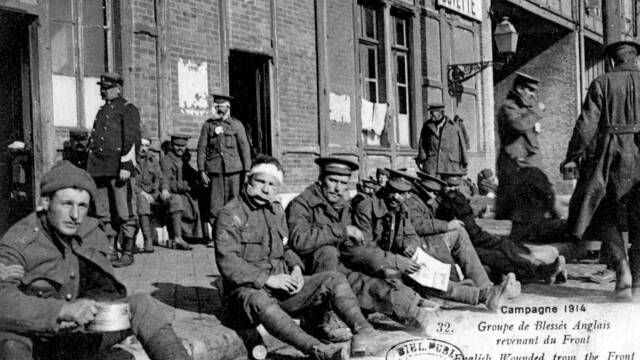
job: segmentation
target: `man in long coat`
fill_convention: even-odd
[[[462,175],[467,173],[467,162],[466,151],[469,145],[465,129],[461,118],[457,117],[450,119],[444,115],[444,105],[440,103],[434,103],[429,105],[430,118],[424,124],[421,133],[419,143],[419,151],[417,162],[422,171],[434,176],[440,176],[443,174],[455,174]]]
[[[566,159],[561,166],[562,170],[579,163],[579,179],[570,203],[568,224],[572,235],[580,239],[587,233],[591,237],[603,240],[611,249],[612,260],[617,277],[615,289],[616,295],[625,298],[640,296],[640,226],[638,222],[640,215],[640,134],[640,69],[636,64],[640,44],[628,41],[620,41],[606,46],[606,53],[616,65],[611,71],[596,78],[591,84],[568,147]],[[625,203],[627,207],[630,247],[627,261],[618,224],[619,207]]]

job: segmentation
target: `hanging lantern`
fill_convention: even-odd
[[[513,54],[517,51],[518,34],[514,26],[510,22],[508,17],[503,17],[502,21],[497,25],[494,34],[494,39],[498,52],[502,54]]]

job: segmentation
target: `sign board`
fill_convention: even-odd
[[[464,16],[469,17],[482,23],[482,0],[438,0],[437,3],[438,5],[449,9],[455,12]]]

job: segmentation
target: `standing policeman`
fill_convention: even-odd
[[[577,185],[570,202],[568,225],[573,236],[582,239],[586,231],[590,238],[597,238],[610,247],[616,276],[615,295],[622,298],[640,298],[640,227],[638,220],[640,213],[640,70],[636,62],[640,44],[630,41],[619,41],[606,46],[605,52],[613,61],[615,66],[611,71],[596,78],[591,84],[568,147],[566,158],[560,167],[562,171],[580,164],[580,174]],[[618,226],[619,207],[626,203],[627,208],[630,248],[627,262],[622,236]]]
[[[132,176],[135,171],[135,164],[136,152],[139,147],[141,133],[139,112],[136,107],[122,97],[122,91],[123,79],[118,73],[106,73],[101,76],[99,83],[101,96],[106,102],[98,111],[94,124],[89,143],[89,151],[87,163],[87,171],[94,179],[97,185],[96,210],[96,216],[102,223],[106,234],[112,240],[115,251],[117,238],[122,238],[123,257],[113,263],[114,267],[128,266],[133,263],[133,251],[136,222]]]
[[[241,178],[242,173],[248,171],[251,161],[251,154],[250,145],[243,124],[231,116],[230,111],[232,97],[225,95],[213,95],[213,117],[207,120],[202,128],[198,143],[197,164],[203,184],[210,189],[209,206],[209,217],[212,225],[215,221],[218,213],[226,203],[237,196],[240,192]],[[207,245],[213,247],[213,241]]]

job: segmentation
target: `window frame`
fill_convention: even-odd
[[[62,20],[51,17],[51,23],[69,24],[72,26],[73,68],[73,74],[64,76],[73,76],[75,79],[75,86],[76,118],[75,125],[58,125],[55,118],[53,118],[54,125],[58,128],[75,128],[90,129],[89,123],[95,119],[87,119],[85,111],[85,78],[87,77],[85,49],[85,37],[84,30],[92,27],[99,28],[99,26],[85,24],[84,13],[85,0],[70,0],[72,13],[69,20]],[[118,31],[122,31],[121,24],[115,22],[114,10],[117,9],[122,12],[122,0],[99,0],[102,4],[102,28],[104,32],[105,42],[105,72],[121,71],[122,62],[116,59],[116,48],[121,46],[121,43],[117,44],[115,42],[114,32]],[[52,83],[54,75],[65,75],[55,73],[52,69]]]

